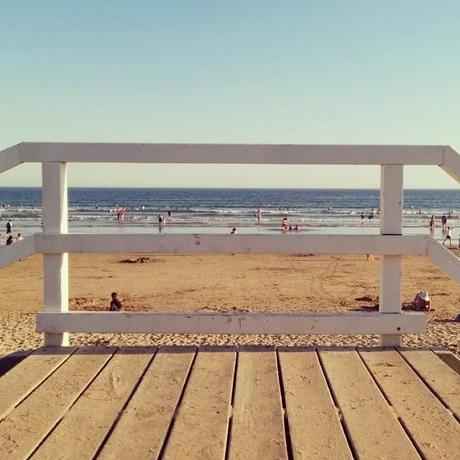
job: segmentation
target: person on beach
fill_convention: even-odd
[[[118,294],[116,292],[112,292],[111,296],[111,300],[109,310],[112,311],[120,311],[123,307],[121,302],[118,298]]]
[[[6,224],[6,235],[11,234],[13,229],[12,226],[11,220],[9,219]]]
[[[442,230],[445,231],[447,226],[447,217],[446,215],[442,215],[441,220],[442,226]]]
[[[255,215],[257,219],[257,224],[260,224],[261,222],[261,210],[259,207],[256,211]]]
[[[237,230],[234,226],[234,229],[233,227],[230,233],[230,234],[234,235],[232,234],[237,234]]]
[[[443,245],[445,245],[446,241],[449,240],[449,247],[452,243],[451,233],[452,227],[448,226],[446,231],[446,235],[444,241],[443,240]]]
[[[13,241],[13,237],[11,233],[9,234],[8,235],[6,240],[6,244],[7,246],[13,244],[14,240]]]
[[[289,231],[289,227],[288,220],[286,217],[284,218],[283,219],[281,228],[282,232],[286,232]]]
[[[429,225],[431,233],[434,233],[436,222],[435,224],[435,219],[434,215],[432,215],[429,222]]]
[[[16,242],[23,241],[24,239],[21,234],[22,233],[18,233],[17,235]]]
[[[158,220],[159,226],[163,226],[165,224],[165,220],[163,216],[164,215],[159,214],[158,216]]]

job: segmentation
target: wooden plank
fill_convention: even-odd
[[[22,403],[0,422],[0,456],[1,460],[24,458],[28,457],[52,429],[104,365],[114,352],[116,348],[80,348]]]
[[[123,458],[128,451],[130,459],[158,458],[172,420],[188,374],[195,352],[195,347],[164,347],[159,350],[144,376],[139,386],[101,452],[97,458],[109,460],[117,458]]]
[[[16,242],[11,245],[7,246],[6,245],[0,246],[0,267],[8,265],[31,255],[36,252],[35,245],[35,240],[34,236],[29,236],[24,238],[24,240]]]
[[[408,430],[426,459],[457,458],[460,451],[460,425],[412,370],[396,351],[375,351],[368,350],[360,352],[362,357],[392,404],[393,408]]]
[[[238,355],[233,419],[232,424],[228,458],[241,460],[258,458],[266,460],[287,459],[287,449],[284,429],[283,412],[278,375],[276,353],[273,347],[242,347]]]
[[[121,347],[102,371],[65,415],[62,421],[46,439],[31,458],[38,459],[52,459],[59,458],[72,459],[93,458],[97,452],[114,421],[122,409],[156,350],[154,347]]]
[[[330,459],[349,459],[353,458],[344,433],[341,426],[336,407],[335,407],[315,351],[285,348],[278,350],[282,376],[291,441],[294,458],[299,459],[315,458]]]
[[[241,164],[361,164],[368,165],[393,164],[442,165],[445,146],[439,145],[293,145],[259,144],[163,144],[119,143],[74,143],[52,142],[25,142],[20,144],[20,161],[34,162],[41,161],[85,162],[157,163],[182,163]]]
[[[410,364],[414,368],[416,372],[435,393],[449,408],[457,417],[460,421],[460,375],[448,366],[431,351],[427,350],[406,349],[399,351],[402,355]]]
[[[452,369],[458,374],[460,375],[460,359],[455,356],[452,352],[442,350],[434,350],[435,354],[439,358]]]
[[[47,253],[59,253],[63,252],[80,253],[236,253],[273,253],[290,254],[294,253],[337,254],[382,254],[397,255],[401,254],[412,255],[427,255],[427,237],[419,235],[408,236],[364,235],[306,235],[302,234],[274,235],[206,235],[142,234],[36,234],[36,247],[38,252]]]
[[[59,367],[75,350],[75,348],[58,348],[54,347],[50,348],[42,347],[28,356],[7,373],[0,378],[0,420],[4,418],[12,409],[24,399]]]
[[[320,350],[320,357],[345,423],[358,458],[369,459],[420,459],[418,454],[364,365],[355,350],[341,350]]]
[[[205,347],[199,350],[175,421],[162,458],[167,459],[224,459],[231,405],[231,398],[236,355],[236,350],[232,347],[225,348]]]
[[[424,313],[416,312],[388,314],[369,312],[283,313],[181,312],[166,313],[158,312],[101,312],[74,311],[66,313],[58,313],[38,312],[36,330],[42,332],[57,333],[66,331],[71,332],[92,332],[167,333],[189,333],[200,334],[204,333],[225,334],[369,334],[392,333],[422,333],[426,331],[426,318]]]
[[[444,272],[448,274],[454,281],[460,282],[460,259],[440,243],[430,237],[428,240],[427,254],[431,261],[436,265]]]

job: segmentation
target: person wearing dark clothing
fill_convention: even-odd
[[[12,225],[10,220],[8,220],[6,224],[6,233],[7,235],[12,233]]]
[[[118,299],[116,291],[111,294],[110,311],[120,311],[123,307],[121,301]]]
[[[8,236],[6,241],[6,245],[10,245],[13,244],[14,241],[13,238],[12,234],[8,234],[10,235]]]

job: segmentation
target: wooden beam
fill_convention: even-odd
[[[4,172],[15,167],[22,163],[19,152],[19,148],[20,144],[16,145],[0,151],[0,173]]]
[[[35,239],[33,235],[28,237],[24,238],[24,240],[16,242],[8,246],[0,246],[0,267],[8,265],[31,255],[36,252],[35,247]]]
[[[458,182],[460,182],[460,154],[450,146],[446,146],[444,152],[443,163],[440,167],[448,174]]]
[[[380,203],[381,210],[380,227],[381,235],[401,236],[402,232],[403,200],[403,165],[385,165],[381,167],[381,180]],[[385,254],[380,260],[380,295],[379,310],[382,314],[393,313],[400,313],[402,304],[401,293],[401,267],[402,259],[401,255]],[[381,337],[381,343],[385,346],[399,346],[401,342],[401,338],[400,334],[393,334]]]
[[[96,312],[38,312],[37,317],[37,331],[54,334],[68,332],[130,333],[229,334],[292,334],[297,335],[320,334],[384,334],[421,333],[426,331],[426,319],[424,313],[380,313],[358,312],[324,313],[226,313],[178,312],[170,313],[148,312]]]
[[[123,234],[45,234],[36,234],[36,247],[38,252],[49,253],[59,253],[63,252],[78,253],[233,253],[288,253],[363,254],[367,253],[397,255],[401,254],[426,255],[426,237],[422,236],[336,235],[223,235]]]
[[[27,142],[21,144],[21,161],[34,162],[52,161],[65,162],[103,162],[126,163],[180,163],[184,164],[197,163],[220,164],[353,164],[371,165],[392,164],[437,165],[443,164],[443,153],[445,146],[439,145],[426,146],[414,145],[281,145],[259,144],[153,144],[131,143],[64,143],[42,142]]]
[[[45,162],[42,169],[43,230],[46,232],[67,233],[68,224],[67,183],[67,172],[65,163]],[[53,312],[63,312],[68,311],[68,253],[53,251],[44,254],[43,261],[44,285],[44,311]],[[45,345],[52,346],[69,346],[69,339],[68,334],[45,334]]]
[[[458,282],[460,282],[460,259],[457,257],[448,249],[440,243],[430,237],[428,241],[428,256],[432,262],[440,268],[446,273],[453,279]]]

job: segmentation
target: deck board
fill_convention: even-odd
[[[457,458],[460,451],[460,423],[456,413],[460,406],[459,375],[429,350],[330,348],[311,349],[284,347],[242,346],[238,348],[216,347],[162,347],[156,353],[156,347],[95,348],[36,350],[0,378],[0,407],[9,407],[0,423],[0,456],[1,460],[30,458],[77,459],[150,458],[174,459],[189,458],[212,459],[340,459],[363,458],[368,459]]]
[[[81,348],[76,352],[34,392],[21,404],[4,419],[0,423],[0,456],[1,460],[25,458],[29,456],[79,396],[83,390],[92,380],[111,357],[116,348],[103,349],[89,348]]]
[[[139,386],[107,442],[104,446],[98,458],[102,460],[111,460],[115,458],[123,458],[129,451],[129,459],[157,458],[159,454],[167,434],[169,426],[176,410],[195,352],[195,347],[185,347],[181,349],[165,347],[159,350],[144,376]]]
[[[442,458],[458,458],[460,451],[460,424],[425,385],[396,351],[373,351],[368,350],[359,352],[391,402],[396,412],[411,434],[425,458],[436,460]]]
[[[181,404],[162,458],[174,460],[179,459],[224,459],[225,453],[230,412],[233,378],[236,356],[236,348],[231,347],[218,349],[203,348],[199,350],[190,375]]]
[[[349,459],[353,458],[340,422],[337,410],[332,399],[315,350],[293,352],[288,349],[278,351],[281,368],[289,427],[293,453],[296,459],[318,458],[327,459]]]
[[[355,449],[359,458],[370,459],[418,459],[419,455],[396,418],[388,404],[369,374],[356,351],[337,350],[333,351],[321,350],[320,355],[328,377],[348,429]]]
[[[408,349],[399,351],[406,360],[407,360],[417,373],[429,386],[444,403],[456,416],[460,421],[460,375],[448,366],[430,350],[412,350]]]
[[[18,404],[32,391],[39,385],[63,363],[75,350],[75,348],[62,349],[57,352],[44,347],[37,350],[31,354],[14,367],[0,379],[0,420],[4,418],[6,414]]]
[[[266,460],[287,459],[287,449],[284,431],[283,412],[279,383],[276,353],[273,347],[248,347],[239,352],[236,379],[234,409],[229,450],[229,459],[236,459],[240,460],[260,458]]]
[[[61,458],[68,460],[72,459],[93,458],[123,406],[156,350],[152,347],[123,347],[118,350],[110,361],[67,413],[61,422],[47,438],[32,458],[45,460]],[[65,440],[72,440],[70,443]]]

